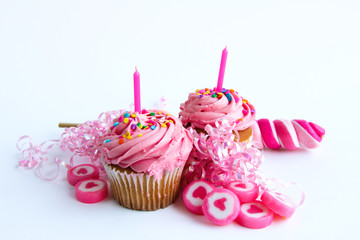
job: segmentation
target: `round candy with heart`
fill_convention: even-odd
[[[287,218],[291,217],[296,209],[296,207],[291,203],[287,200],[282,198],[281,195],[275,195],[268,191],[264,191],[263,196],[262,194],[261,199],[265,206],[266,206],[274,212],[279,215]]]
[[[202,205],[205,198],[207,194],[213,191],[214,187],[212,184],[204,180],[197,180],[192,182],[184,189],[183,194],[183,200],[186,207],[189,211],[195,214],[199,215],[203,215]]]
[[[258,196],[259,192],[259,189],[257,185],[253,182],[247,181],[248,182],[240,181],[233,181],[228,184],[226,188],[233,192],[239,199],[241,203],[250,202],[255,201]]]
[[[75,187],[75,195],[78,201],[85,203],[95,203],[99,202],[103,200],[107,197],[108,191],[107,184],[104,180],[98,179],[86,179],[88,180],[83,180],[77,183]]]
[[[81,164],[83,165],[79,165],[72,168],[67,171],[67,177],[68,181],[71,185],[75,186],[79,181],[87,179],[98,179],[99,177],[99,170],[96,166],[89,164]]]
[[[233,222],[238,215],[240,207],[240,201],[234,193],[227,189],[221,188],[217,188],[219,189],[215,189],[205,197],[203,204],[203,211],[205,216],[213,223],[217,225],[225,225]]]
[[[239,214],[237,218],[237,222],[241,225],[248,228],[257,229],[264,228],[268,226],[272,223],[273,219],[273,212],[266,207],[265,205],[258,201],[254,201],[254,202],[245,203],[241,204],[240,210]]]

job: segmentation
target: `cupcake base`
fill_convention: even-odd
[[[176,168],[171,172],[165,172],[161,178],[157,179],[145,173],[138,173],[129,168],[124,169],[116,165],[109,164],[102,162],[109,178],[112,193],[116,201],[122,206],[133,210],[152,211],[162,208],[165,208],[175,202],[178,197],[183,166]]]
[[[241,131],[238,131],[238,132],[240,138],[240,142],[247,142],[247,143],[251,142],[251,140],[253,135],[253,131],[251,127],[247,128]],[[237,140],[237,136],[235,133],[235,141]]]

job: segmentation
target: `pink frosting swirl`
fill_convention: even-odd
[[[209,124],[213,127],[215,127],[215,122],[220,121],[225,119],[232,123],[236,122],[235,130],[243,130],[255,124],[255,109],[247,100],[240,96],[233,90],[223,89],[222,93],[217,93],[215,87],[213,90],[207,89],[202,89],[188,95],[188,100],[180,106],[181,110],[179,114],[181,120],[184,126],[191,124],[191,127],[196,127],[204,130],[206,125]]]
[[[183,165],[187,159],[192,148],[193,141],[191,135],[182,125],[179,119],[165,112],[157,110],[143,110],[142,114],[135,113],[130,111],[123,114],[117,119],[114,120],[114,124],[106,135],[102,138],[103,142],[104,159],[107,163],[117,165],[123,168],[130,168],[137,172],[144,172],[153,175],[159,176],[165,171],[171,171],[176,167]]]

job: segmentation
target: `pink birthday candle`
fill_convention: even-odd
[[[226,46],[222,52],[222,55],[221,60],[219,73],[217,87],[217,92],[221,92],[222,90],[224,77],[226,65],[227,58],[228,52],[227,48]]]
[[[134,104],[135,112],[141,113],[141,109],[140,94],[140,75],[137,69],[137,67],[135,67],[136,71],[135,71],[133,76],[134,80]]]

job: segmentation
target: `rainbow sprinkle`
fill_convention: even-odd
[[[221,92],[217,92],[216,86],[215,88],[211,89],[207,88],[203,89],[198,89],[194,92],[199,96],[197,97],[201,98],[205,96],[210,96],[213,98],[221,98],[225,95],[229,102],[231,102],[234,97],[236,104],[239,100],[239,97],[236,96],[231,94],[234,93],[239,94],[232,89],[227,89],[223,88]]]
[[[237,119],[236,122],[236,124],[241,123],[239,122],[243,121],[242,117],[241,119]]]

